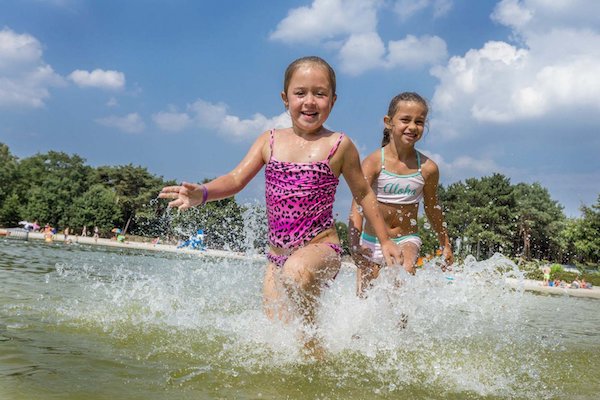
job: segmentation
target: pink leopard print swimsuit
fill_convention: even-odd
[[[273,154],[274,130],[271,130],[270,143],[271,155],[265,169],[265,187],[269,242],[276,247],[288,249],[295,249],[303,246],[320,233],[334,225],[333,214],[333,206],[336,191],[339,180],[330,169],[329,162],[344,137],[343,132],[330,151],[326,160],[306,163],[299,163],[278,161]],[[278,266],[282,266],[288,256],[269,253],[267,257]],[[341,249],[338,243],[326,243],[340,255]]]

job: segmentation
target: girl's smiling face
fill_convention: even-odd
[[[414,101],[400,101],[397,105],[394,116],[384,116],[384,123],[391,133],[391,138],[396,145],[402,144],[407,145],[414,145],[422,136],[424,131],[427,114],[427,109],[425,105]]]
[[[282,92],[281,96],[286,107],[289,111],[294,128],[299,133],[314,133],[319,131],[327,119],[332,109],[336,99],[332,89],[328,73],[324,68],[318,65],[308,63],[298,67],[293,74],[291,78],[286,92]]]

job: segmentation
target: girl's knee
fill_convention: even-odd
[[[301,262],[301,260],[290,258],[283,267],[282,273],[284,282],[297,285],[300,289],[305,289],[313,283],[315,279],[314,275],[308,269],[305,264]]]

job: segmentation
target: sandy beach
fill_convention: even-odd
[[[86,237],[73,235],[69,235],[69,240],[73,243],[114,247],[152,251],[158,251],[174,253],[194,255],[200,257],[212,256],[242,259],[246,259],[250,257],[260,260],[265,260],[265,257],[261,255],[250,256],[246,254],[221,250],[209,249],[203,251],[186,248],[178,248],[174,245],[164,244],[159,243],[157,244],[129,241],[119,242],[113,239]],[[594,287],[590,289],[576,289],[555,287],[543,286],[541,281],[532,280],[526,279],[522,281],[515,279],[507,279],[507,283],[512,287],[516,289],[521,288],[526,291],[536,292],[553,295],[563,295],[577,297],[600,299],[600,287]],[[29,232],[28,237],[29,240],[44,240],[44,234],[40,232]],[[53,241],[60,243],[65,242],[64,234],[60,233],[53,236]],[[344,267],[351,268],[355,268],[352,263],[344,262]],[[0,236],[6,236],[7,230],[0,228]]]

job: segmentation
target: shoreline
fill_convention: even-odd
[[[581,288],[577,289],[571,288],[563,288],[559,287],[543,286],[541,281],[526,279],[522,281],[512,278],[507,278],[506,281],[510,286],[516,289],[521,287],[526,291],[535,292],[552,295],[564,295],[574,297],[587,298],[600,299],[600,287],[595,286],[590,289],[585,289]]]
[[[133,241],[127,241],[119,242],[114,239],[99,238],[95,239],[89,236],[68,235],[68,239],[73,244],[80,244],[131,249],[160,252],[165,252],[181,254],[191,254],[201,257],[206,256],[210,256],[240,259],[246,259],[250,258],[260,260],[266,260],[266,257],[261,255],[250,256],[244,253],[239,253],[231,251],[210,249],[202,250],[198,250],[186,248],[179,248],[175,245],[157,243],[157,244]],[[45,234],[42,232],[29,232],[27,240],[34,240],[45,241]],[[53,235],[52,243],[63,243],[67,242],[61,232]],[[0,228],[0,237],[9,237],[5,233],[10,230]],[[24,240],[26,239],[16,238],[12,240]]]
[[[253,256],[242,253],[238,253],[230,251],[210,249],[202,250],[198,250],[183,248],[178,248],[174,245],[164,244],[156,244],[141,242],[129,241],[119,242],[113,239],[99,238],[97,240],[92,237],[86,236],[69,235],[69,239],[72,243],[96,246],[102,246],[152,251],[194,255],[200,257],[204,257],[208,256],[241,259],[250,259],[266,261],[266,256],[257,254]],[[595,286],[590,289],[578,289],[543,286],[541,281],[526,279],[522,281],[515,279],[507,278],[506,281],[512,288],[517,289],[521,288],[526,291],[541,293],[547,295],[564,295],[574,297],[600,299],[600,287]],[[28,239],[44,241],[44,233],[40,232],[28,232]],[[54,235],[52,242],[65,243],[64,234],[59,233]],[[6,233],[11,231],[0,228],[0,237],[7,237]],[[349,268],[355,268],[354,264],[350,262],[342,262],[342,265]],[[22,240],[24,239],[16,238],[12,240]]]

